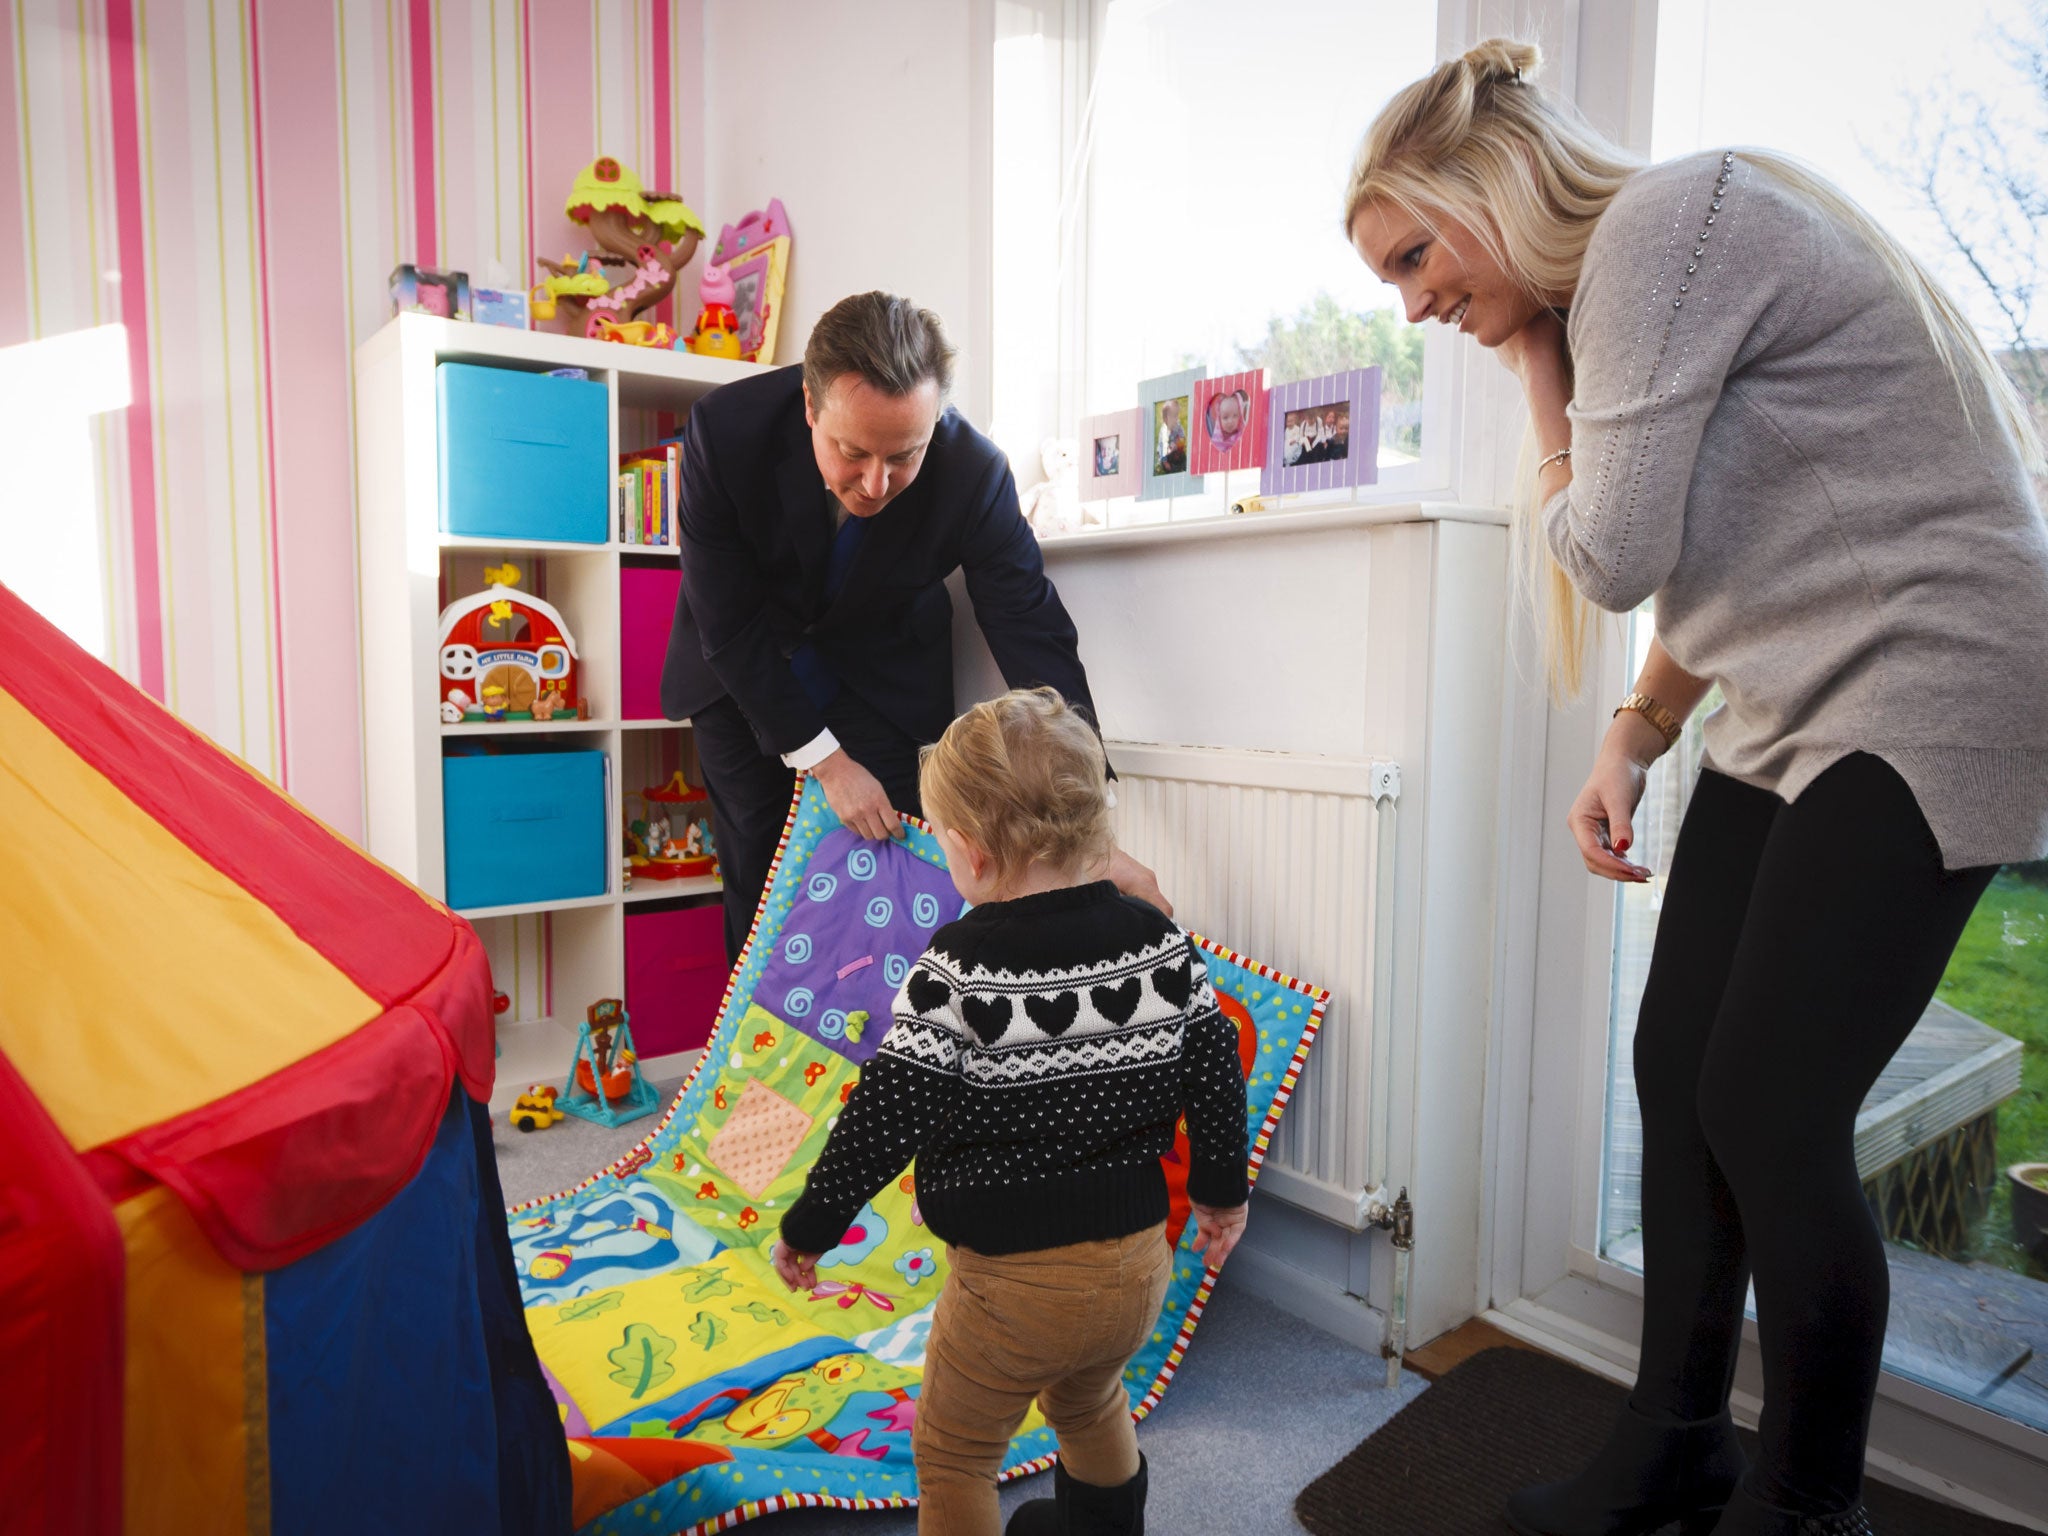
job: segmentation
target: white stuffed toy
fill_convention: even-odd
[[[1046,479],[1020,494],[1020,507],[1027,522],[1040,538],[1077,531],[1086,524],[1079,493],[1079,454],[1077,441],[1070,439],[1046,438],[1041,445],[1041,457]]]

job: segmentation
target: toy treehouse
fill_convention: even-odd
[[[649,788],[627,797],[642,802],[641,814],[630,820],[627,830],[627,875],[632,878],[670,879],[711,875],[718,867],[712,831],[712,810],[707,790],[689,785],[679,769],[664,786]]]
[[[579,1032],[570,1081],[553,1106],[561,1111],[611,1128],[652,1112],[658,1105],[657,1096],[641,1072],[632,1045],[629,1017],[621,999],[607,998],[589,1006]]]
[[[515,590],[521,574],[515,565],[486,567],[487,590],[453,602],[440,616],[439,651],[443,724],[514,720],[549,721],[581,718],[575,642],[559,613],[543,599]]]
[[[531,312],[536,320],[565,318],[573,335],[667,348],[674,339],[668,325],[636,319],[669,295],[679,274],[695,254],[706,229],[696,214],[674,193],[646,191],[635,174],[612,157],[602,155],[578,174],[564,208],[567,216],[588,229],[597,249],[567,256],[561,261],[539,260],[549,275],[530,292]],[[624,278],[614,282],[605,267],[626,268]]]

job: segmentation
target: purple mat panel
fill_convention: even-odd
[[[820,839],[804,883],[753,993],[762,1008],[860,1066],[873,1057],[890,1024],[894,996],[936,930],[967,910],[946,872],[922,859],[881,847],[841,828]]]

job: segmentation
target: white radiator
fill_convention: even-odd
[[[1260,1189],[1356,1230],[1366,1226],[1369,1199],[1386,1180],[1393,945],[1393,866],[1400,781],[1398,765],[1386,761],[1112,743],[1108,749],[1118,775],[1117,829],[1120,845],[1154,870],[1181,923],[1209,938],[1332,992],[1321,1031],[1260,1175]]]

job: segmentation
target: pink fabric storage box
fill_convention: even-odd
[[[680,566],[660,568],[626,567],[621,572],[621,719],[661,719],[660,682],[680,587]]]
[[[702,1048],[710,1038],[727,980],[722,903],[658,911],[627,911],[625,918],[626,1001],[637,1054],[649,1058]]]

